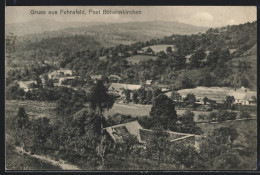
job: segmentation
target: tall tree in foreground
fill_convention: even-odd
[[[91,90],[89,99],[90,101],[90,108],[97,113],[97,114],[100,118],[101,124],[100,128],[102,133],[103,127],[103,122],[102,124],[103,119],[103,115],[104,109],[106,109],[108,110],[112,108],[115,100],[114,96],[108,94],[108,90],[107,89],[104,85],[102,81],[97,81],[97,83],[93,85],[92,89]]]
[[[154,99],[150,113],[150,116],[152,116],[155,122],[162,125],[164,129],[169,129],[170,126],[168,125],[173,124],[173,126],[176,122],[177,118],[177,114],[175,108],[175,106],[172,99],[163,94],[161,94]]]
[[[18,128],[22,130],[23,129],[25,128],[29,121],[28,115],[27,114],[24,108],[23,107],[19,107],[16,120]]]
[[[163,163],[167,156],[167,153],[168,155],[172,143],[170,142],[168,133],[162,130],[162,128],[157,128],[157,129],[152,131],[151,136],[148,140],[147,144],[147,148],[146,150],[147,156],[151,158],[151,159],[155,159],[157,162],[157,167],[160,168],[161,163]]]

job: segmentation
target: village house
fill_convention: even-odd
[[[109,93],[123,97],[124,96],[123,92],[125,88],[126,89],[133,91],[131,90],[137,90],[141,88],[141,85],[128,84],[118,83],[112,83],[109,88],[109,90],[108,88]]]
[[[53,79],[66,76],[72,76],[72,70],[63,68],[62,68],[58,70],[56,70],[48,74],[49,79]]]
[[[165,93],[170,91],[169,86],[170,85],[160,84],[156,83],[158,84],[154,84],[153,86],[161,89],[162,92]]]
[[[107,60],[107,56],[106,55],[104,56],[100,56],[99,59],[101,61],[106,61]]]
[[[154,136],[155,132],[154,130],[146,129],[142,128],[142,126],[137,122],[139,121],[131,121],[133,122],[129,122],[122,124],[116,125],[104,128],[105,133],[106,133],[111,140],[112,141],[116,143],[122,143],[126,138],[130,136],[134,136],[138,141],[141,145],[146,143]],[[194,134],[189,134],[176,132],[168,131],[162,131],[168,134],[168,138],[170,142],[180,142],[184,144],[190,144],[195,146],[195,141],[198,139],[196,139]]]
[[[234,97],[235,99],[235,100],[234,104],[249,105],[256,105],[256,102],[257,92],[253,91],[247,91],[245,88],[241,87],[243,88],[239,89],[234,92],[229,94],[229,95]],[[255,100],[254,98],[255,96]]]
[[[112,75],[108,76],[108,78],[109,82],[113,82],[117,83],[121,81],[122,79],[120,76],[116,75]]]
[[[126,51],[126,54],[129,56],[133,55],[133,51]]]
[[[90,75],[90,78],[93,80],[101,80],[102,79],[102,75]]]
[[[44,77],[44,74],[40,75],[39,77],[41,80],[43,86],[47,85],[46,84],[46,81]]]
[[[120,52],[119,51],[118,56],[121,57],[125,56],[125,54]]]
[[[188,55],[185,56],[186,60],[186,64],[190,64],[191,60],[190,62],[190,59],[192,55],[192,54]]]
[[[153,81],[154,80],[146,80],[145,84],[147,85],[151,85]]]
[[[20,88],[21,88],[26,92],[27,92],[32,89],[34,83],[34,85],[37,85],[37,81],[19,81],[17,82]]]
[[[138,49],[137,54],[144,54],[145,52],[145,50],[143,49],[139,50]]]

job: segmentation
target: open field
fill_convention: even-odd
[[[116,103],[112,106],[114,107],[108,111],[105,111],[104,115],[106,116],[111,115],[118,113],[126,115],[139,116],[145,116],[149,115],[150,109],[151,109],[151,105],[147,105],[131,104],[122,104]]]
[[[6,100],[6,107],[5,105],[6,111],[6,115],[7,119],[10,115],[14,116],[17,114],[19,107],[23,107],[30,118],[37,118],[44,117],[51,118],[55,118],[55,109],[56,105],[55,102],[42,102],[38,101],[22,100],[24,101],[18,100]]]
[[[161,51],[167,52],[166,51],[167,47],[172,47],[172,51],[175,51],[176,49],[174,45],[155,45],[147,47],[141,48],[146,51],[149,47],[156,53],[160,52]]]
[[[143,105],[130,103],[128,104],[122,104],[116,103],[112,106],[114,107],[108,111],[105,111],[105,116],[112,115],[118,113],[126,115],[139,116],[139,117],[144,116],[148,116],[152,106],[150,105]],[[211,112],[201,111],[192,111],[194,114],[194,120],[197,121],[198,121],[198,118],[199,114],[208,114]],[[180,115],[184,114],[186,110],[182,109],[177,109],[177,114]]]
[[[157,58],[157,56],[153,56],[143,55],[135,55],[133,56],[127,57],[126,60],[130,63],[134,64],[138,64],[140,61],[144,61],[152,59],[152,60],[156,60]]]

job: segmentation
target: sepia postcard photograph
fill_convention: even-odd
[[[148,171],[227,170],[257,170],[257,6],[251,6],[5,6],[5,170],[62,171]]]

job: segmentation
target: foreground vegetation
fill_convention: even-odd
[[[68,98],[62,95],[56,103],[56,117],[51,119],[46,117],[37,117],[35,112],[30,118],[23,107],[19,107],[17,113],[11,108],[7,107],[7,117],[7,132],[13,140],[14,145],[22,147],[33,154],[48,155],[56,160],[63,159],[85,170],[139,170],[144,168],[148,170],[159,169],[167,169],[171,170],[182,169],[241,169],[253,168],[255,161],[245,162],[241,159],[248,159],[256,154],[256,148],[254,143],[247,144],[248,140],[240,139],[247,136],[253,142],[256,138],[253,132],[256,127],[251,127],[252,131],[248,133],[238,125],[234,125],[236,121],[229,122],[229,125],[221,124],[212,131],[207,130],[201,125],[197,125],[194,120],[194,115],[191,111],[187,111],[180,116],[177,115],[174,104],[172,99],[163,94],[159,94],[153,99],[151,110],[148,117],[137,118],[118,114],[113,116],[104,117],[104,111],[112,108],[114,101],[114,97],[107,94],[107,90],[100,80],[92,87],[87,100],[89,104],[88,107],[78,105],[73,107],[70,102],[60,103]],[[128,136],[123,138],[122,142],[117,143],[112,141],[102,133],[104,127],[111,126],[131,121],[138,120],[143,127],[149,129],[153,129],[156,134],[145,144],[145,148],[139,143],[135,137]],[[161,130],[168,130],[198,135],[204,132],[205,138],[202,137],[197,147],[184,143],[171,143],[167,136]],[[71,100],[76,98],[78,93],[73,93]],[[11,155],[12,147],[8,146],[9,152],[7,153]],[[63,95],[71,95],[66,90]],[[45,105],[46,111],[49,105]],[[25,106],[29,111],[32,109]],[[239,160],[238,164],[233,161]],[[224,114],[229,116],[229,112]],[[12,101],[6,104],[10,105]]]
[[[33,158],[28,155],[24,154],[20,154],[14,151],[14,146],[8,143],[6,145],[6,169],[9,170],[61,170],[61,168],[57,166],[52,165],[49,163],[44,162],[37,159],[38,158]]]

